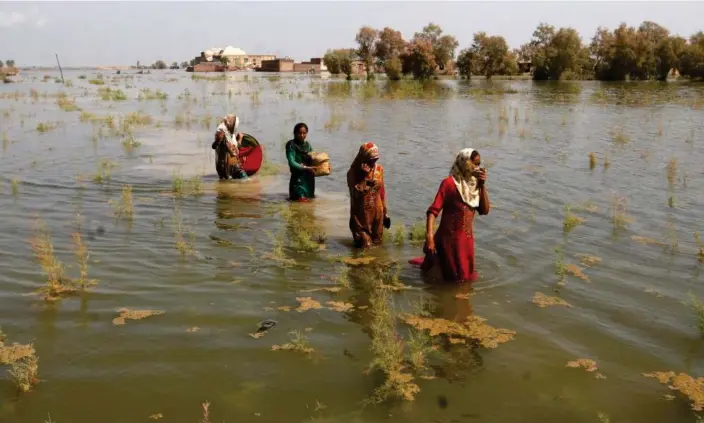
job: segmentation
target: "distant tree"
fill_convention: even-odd
[[[341,72],[345,74],[347,78],[347,80],[351,80],[353,78],[351,76],[353,71],[352,66],[353,61],[355,53],[355,49],[339,49],[335,51],[338,58]]]
[[[686,50],[687,46],[687,42],[684,38],[677,36],[668,36],[657,44],[654,49],[656,75],[658,80],[665,81],[672,69],[679,69],[681,57]]]
[[[0,60],[0,68],[4,67],[4,64],[2,60]]]
[[[375,53],[378,66],[383,67],[387,60],[399,57],[403,51],[406,44],[400,31],[395,30],[386,26],[382,31],[379,32],[378,39],[376,42]]]
[[[327,50],[323,58],[325,64],[331,74],[339,74],[341,73],[339,57],[335,54],[333,50]]]
[[[170,69],[179,69],[179,65],[178,62],[173,62],[171,66],[170,65]]]
[[[500,36],[489,36],[483,32],[479,32],[474,35],[473,43],[470,49],[473,58],[472,62],[475,73],[485,75],[488,80],[494,75],[508,75],[513,74],[517,71],[516,56],[510,51],[504,38]]]
[[[704,79],[704,32],[700,31],[691,37],[688,44],[684,49],[680,57],[679,70],[681,75],[689,77],[692,79]]]
[[[416,37],[408,44],[402,58],[403,63],[402,66],[404,73],[412,73],[414,78],[422,80],[429,79],[434,75],[437,65],[434,57],[432,44],[428,39]]]
[[[6,60],[6,66],[9,67],[14,67],[15,65],[15,61],[11,59],[7,59],[9,60]]]
[[[443,35],[443,29],[432,22],[423,28],[422,32],[418,32],[414,34],[414,39],[423,40],[427,41],[431,44],[435,63],[439,69],[443,70],[448,63],[455,57],[455,51],[459,45],[454,36],[448,35]]]
[[[161,69],[159,70],[167,69],[167,67],[166,63],[162,60],[157,60],[152,66],[153,69]]]
[[[403,66],[399,56],[395,56],[385,61],[384,66],[384,70],[387,76],[391,80],[400,80],[402,76]]]
[[[191,66],[195,66],[196,64],[196,59],[192,59],[189,61],[189,65]]]
[[[374,58],[376,54],[375,51],[376,43],[379,31],[368,26],[363,26],[359,31],[356,37],[356,42],[358,43],[358,47],[356,53],[360,60],[365,64],[367,76],[367,79],[373,79],[374,75]]]
[[[185,61],[183,61],[180,65],[181,68],[184,69],[188,67],[189,66],[189,62]]]
[[[470,80],[473,70],[473,53],[471,49],[463,49],[459,54],[457,58],[457,66],[460,76]]]

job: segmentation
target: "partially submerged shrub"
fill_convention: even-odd
[[[563,223],[563,228],[564,232],[569,232],[576,227],[583,223],[585,219],[577,216],[572,213],[569,206],[565,204],[564,209],[565,213]]]
[[[39,383],[38,374],[38,362],[33,345],[29,344],[19,344],[5,345],[4,341],[5,336],[0,332],[0,365],[8,365],[12,367],[9,371],[18,390],[22,392],[28,392],[35,385]]]

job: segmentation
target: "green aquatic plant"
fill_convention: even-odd
[[[688,303],[691,309],[694,313],[697,320],[697,326],[702,336],[704,336],[704,303],[697,297],[693,294],[689,292],[689,299]]]
[[[19,194],[19,182],[17,178],[12,178],[11,181],[11,189],[13,197],[17,198]]]
[[[195,233],[184,225],[185,223],[180,209],[175,204],[174,206],[172,217],[172,228],[174,235],[176,249],[180,252],[182,257],[184,257],[195,254]]]
[[[51,238],[43,222],[38,220],[35,226],[35,236],[30,240],[30,244],[40,265],[47,279],[45,284],[36,291],[47,301],[55,301],[66,295],[74,294],[76,291],[73,281],[65,274],[65,267],[55,254]]]
[[[122,90],[118,89],[112,89],[108,87],[101,87],[98,91],[99,97],[104,101],[123,101],[127,99],[126,95]]]
[[[137,141],[134,137],[132,133],[127,133],[127,135],[123,139],[121,144],[125,150],[130,151],[141,146],[141,142]]]
[[[93,177],[94,182],[99,183],[103,183],[111,178],[111,169],[117,166],[117,164],[113,162],[108,159],[102,159],[98,164],[98,173]]]
[[[408,237],[411,244],[415,245],[419,245],[425,243],[426,233],[426,224],[423,222],[417,222],[412,225],[409,229]]]
[[[670,184],[674,184],[676,180],[677,172],[677,159],[675,158],[671,158],[673,159],[670,159],[667,165],[667,177],[668,181]]]
[[[77,263],[80,269],[80,275],[79,279],[72,282],[76,285],[83,291],[85,291],[87,287],[97,285],[98,280],[88,278],[88,263],[90,256],[90,254],[85,244],[82,239],[80,232],[76,232],[72,235],[74,246],[74,254],[75,254]]]
[[[581,224],[585,221],[585,219],[575,215],[572,213],[569,206],[565,204],[564,208],[563,229],[564,232],[569,232]]]
[[[75,103],[75,99],[71,99],[64,93],[59,93],[57,100],[57,105],[64,111],[68,112],[79,111],[80,109]]]
[[[117,200],[111,200],[110,202],[113,207],[114,211],[114,215],[118,218],[124,218],[130,221],[133,217],[133,208],[132,185],[126,184],[128,185],[122,185],[120,198]]]
[[[612,222],[614,229],[623,229],[633,220],[627,215],[626,200],[624,197],[617,197],[615,195],[612,199]]]
[[[56,123],[48,122],[41,122],[37,124],[36,129],[37,132],[44,133],[51,131],[57,128],[58,125]]]
[[[148,88],[145,88],[140,91],[139,97],[138,95],[138,100],[168,100],[168,94],[158,89],[155,92]]]

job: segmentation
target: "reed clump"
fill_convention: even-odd
[[[65,266],[56,256],[50,236],[43,223],[40,221],[36,223],[35,236],[30,240],[30,244],[41,267],[47,278],[46,284],[39,288],[37,292],[45,301],[55,301],[66,295],[76,294],[76,289],[74,283],[65,273]]]
[[[57,128],[59,126],[55,123],[51,122],[41,122],[37,124],[36,129],[37,132],[44,133],[51,131]]]
[[[118,89],[112,89],[108,87],[101,87],[98,91],[99,97],[104,101],[123,101],[127,99],[126,95],[122,90]]]
[[[106,181],[111,179],[111,170],[118,165],[108,159],[102,159],[98,164],[98,171],[93,178],[94,182],[98,183],[102,183]]]
[[[75,257],[80,269],[80,276],[78,280],[73,281],[73,284],[78,286],[83,292],[87,288],[98,284],[98,280],[89,278],[88,273],[88,263],[90,256],[90,254],[81,236],[80,232],[75,232],[72,236],[73,240]]]
[[[425,243],[426,233],[426,226],[424,222],[415,222],[409,229],[408,236],[409,240],[412,245],[419,245]]]
[[[310,345],[306,336],[299,330],[294,330],[289,333],[290,337],[290,341],[288,343],[280,345],[272,345],[272,351],[287,350],[292,351],[296,351],[301,352],[305,354],[312,354],[315,350]]]
[[[168,99],[168,94],[158,89],[155,92],[148,88],[145,88],[140,91],[138,98],[141,102],[141,100],[159,100],[163,101]]]
[[[669,182],[671,185],[675,183],[677,174],[677,159],[675,158],[671,158],[673,159],[670,159],[667,165],[667,178]]]
[[[172,221],[172,228],[174,235],[176,249],[180,252],[182,257],[184,257],[195,254],[195,233],[185,226],[183,217],[179,208],[175,207],[173,212]]]
[[[695,315],[697,320],[697,326],[699,330],[701,335],[704,336],[704,303],[697,297],[694,294],[690,293],[688,303]]]
[[[123,139],[121,143],[124,149],[129,152],[130,151],[141,146],[141,142],[135,139],[132,133],[127,133],[127,134]]]
[[[181,174],[179,170],[175,170],[172,175],[172,192],[176,197],[195,196],[203,195],[204,191],[202,185],[202,178],[199,174],[187,179]]]
[[[57,104],[63,111],[70,112],[79,111],[80,109],[75,103],[75,99],[71,99],[64,93],[60,93],[57,98]]]

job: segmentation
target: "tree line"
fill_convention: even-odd
[[[579,33],[574,28],[557,28],[542,22],[536,28],[530,41],[515,49],[510,49],[504,37],[480,32],[474,34],[472,44],[462,50],[455,56],[459,43],[454,36],[447,34],[436,24],[430,23],[408,40],[398,31],[388,27],[380,30],[364,25],[356,35],[357,48],[331,49],[326,52],[323,60],[332,74],[346,74],[350,80],[357,60],[364,64],[368,80],[374,78],[375,73],[384,73],[392,80],[397,80],[408,74],[422,81],[443,74],[457,74],[467,79],[474,75],[482,75],[488,78],[497,75],[512,75],[527,71],[537,80],[595,79],[608,81],[631,80],[665,80],[674,69],[681,75],[693,79],[704,79],[704,32],[699,31],[688,39],[670,33],[668,29],[654,22],[645,21],[636,28],[623,23],[613,30],[599,27],[589,43],[584,43]]]
[[[11,68],[15,66],[15,61],[10,59],[9,59],[4,62],[1,59],[0,62],[0,68],[5,67],[5,66]]]

